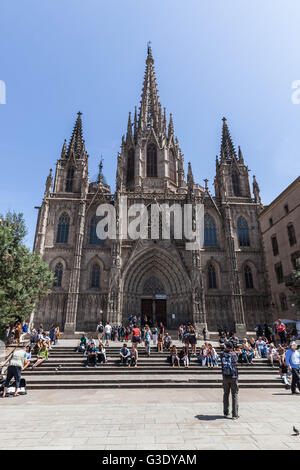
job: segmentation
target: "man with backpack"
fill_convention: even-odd
[[[223,388],[224,392],[223,397],[224,413],[224,417],[228,418],[229,414],[229,395],[231,390],[232,398],[232,419],[235,420],[239,418],[238,413],[238,393],[239,389],[238,384],[238,375],[237,364],[238,358],[236,354],[233,350],[233,345],[230,341],[225,344],[225,350],[220,353],[221,364],[222,368],[223,382]]]
[[[104,327],[101,321],[102,320],[99,320],[99,324],[97,326],[97,330],[96,330],[98,334],[99,345],[101,343],[102,343],[104,331]]]

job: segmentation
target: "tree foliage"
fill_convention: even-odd
[[[24,239],[26,235],[26,229],[23,214],[9,213],[4,217],[0,215],[0,331],[18,319],[24,320],[28,319],[34,308],[35,303],[39,301],[42,297],[48,294],[53,281],[53,275],[46,263],[42,261],[39,255],[31,253],[29,249],[24,245]]]

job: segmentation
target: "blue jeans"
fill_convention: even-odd
[[[258,349],[258,353],[260,357],[267,357],[267,348],[266,346],[262,347],[263,346],[258,346],[257,349]],[[262,354],[263,352],[263,356]]]
[[[16,383],[16,387],[19,388],[20,384],[21,376],[21,369],[22,368],[11,365],[9,365],[7,371],[7,375],[4,387],[8,387],[10,382],[12,378],[14,378]]]

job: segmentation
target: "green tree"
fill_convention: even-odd
[[[26,235],[26,229],[23,214],[9,213],[4,217],[0,215],[0,333],[18,318],[22,320],[27,320],[35,306],[35,303],[50,292],[50,288],[53,282],[53,275],[46,263],[42,261],[39,255],[31,253],[29,249],[24,245],[24,239]]]

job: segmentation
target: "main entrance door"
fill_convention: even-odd
[[[141,304],[141,311],[142,323],[144,323],[143,318],[147,321],[151,323],[155,321],[158,325],[161,321],[166,327],[167,320],[166,307],[166,299],[142,299]],[[146,319],[147,316],[147,320]]]
[[[166,300],[164,299],[156,299],[155,301],[155,305],[156,321],[159,325],[160,322],[162,322],[164,326],[167,326],[166,304]]]

